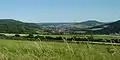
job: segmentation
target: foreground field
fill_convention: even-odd
[[[0,40],[0,60],[120,60],[120,48],[119,46],[105,45],[98,45],[86,44],[70,43],[64,42],[66,43],[60,42],[49,42],[33,41],[24,41],[8,40]]]

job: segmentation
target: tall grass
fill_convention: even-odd
[[[61,42],[51,42],[35,41],[21,41],[5,40],[0,40],[0,60],[119,60],[120,58],[120,49],[119,51],[120,47],[119,46],[105,45],[94,45],[90,44],[86,43],[88,44],[74,43],[66,43],[68,42],[64,39],[63,38],[64,42],[65,43]]]

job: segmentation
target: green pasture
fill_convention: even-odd
[[[0,40],[0,60],[120,60],[120,46],[104,45],[99,45],[85,44],[75,43],[59,42],[51,42],[35,41],[25,41],[9,40]]]

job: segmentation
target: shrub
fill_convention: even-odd
[[[6,36],[4,34],[0,34],[0,39],[4,39]]]
[[[44,38],[49,39],[55,39],[53,37],[47,36]]]
[[[15,34],[15,37],[20,37],[20,35],[19,34]]]
[[[90,36],[88,36],[88,40],[91,41],[95,40],[94,39],[92,35]]]
[[[34,38],[34,35],[33,34],[29,34],[28,38]]]
[[[63,38],[61,37],[57,37],[54,39],[59,40],[63,40]]]
[[[0,36],[6,36],[4,34],[0,34]]]

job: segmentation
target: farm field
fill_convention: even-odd
[[[104,45],[97,45],[95,44],[96,45],[90,44],[82,44],[62,42],[51,42],[35,41],[25,41],[9,40],[0,40],[0,60],[119,60],[120,58],[120,46]]]
[[[98,39],[120,39],[120,36],[118,35],[93,35],[92,34],[93,38]],[[32,34],[35,36],[39,35],[40,36],[46,36],[57,37],[61,37],[59,36],[63,37],[70,38],[74,36],[79,37],[83,37],[92,36],[90,35],[84,35],[80,34],[72,35],[68,34],[70,35],[44,35],[36,34]],[[15,36],[15,34],[4,33],[0,33],[0,34],[4,34],[6,36]],[[18,34],[21,36],[28,36],[30,34]]]
[[[100,38],[105,39],[115,39],[113,38],[118,39],[120,39],[120,36],[114,35],[93,35],[92,34],[93,38],[98,39],[102,39]],[[77,34],[79,35],[40,35],[43,36],[47,36],[56,37],[60,37],[58,36],[69,38],[74,36],[79,37],[83,37],[92,36],[90,35],[81,35]]]

